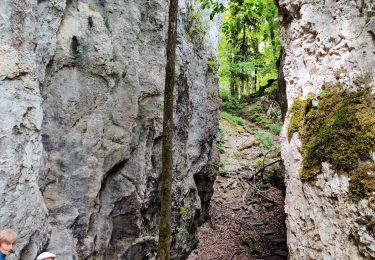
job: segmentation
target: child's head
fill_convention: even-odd
[[[8,255],[12,252],[13,248],[14,245],[18,237],[16,233],[12,230],[10,229],[5,229],[0,232],[0,252],[1,252],[6,255]]]

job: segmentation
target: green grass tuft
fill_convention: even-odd
[[[259,130],[255,132],[255,135],[257,139],[260,143],[265,149],[270,150],[275,147],[275,143],[274,142],[271,134],[267,132],[261,131],[260,132]]]
[[[229,122],[234,124],[236,125],[243,126],[245,125],[245,121],[244,119],[240,117],[224,111],[221,112],[221,117]]]

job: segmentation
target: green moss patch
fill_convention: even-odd
[[[375,162],[370,162],[372,163],[363,163],[358,167],[351,172],[351,179],[349,188],[350,188],[352,198],[354,199],[358,199],[364,196],[374,196],[375,190]]]
[[[288,137],[290,142],[292,136],[294,132],[299,132],[299,131],[303,124],[308,104],[308,100],[303,100],[300,98],[296,98],[291,109],[291,112],[292,116],[288,126]]]
[[[303,166],[300,174],[301,180],[309,180],[321,172],[321,166],[322,162],[328,162],[332,165],[339,171],[348,172],[353,182],[358,182],[358,178],[362,178],[363,174],[357,170],[360,161],[371,160],[371,154],[375,149],[375,104],[374,95],[368,91],[352,92],[340,90],[333,88],[320,97],[319,104],[316,108],[312,106],[311,101],[298,98],[295,100],[291,110],[292,115],[288,129],[288,137],[291,138],[293,132],[298,132],[300,136],[302,143]],[[375,176],[371,176],[372,180],[370,183],[375,180]],[[352,189],[359,185],[351,185]]]

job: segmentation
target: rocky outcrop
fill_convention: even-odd
[[[56,0],[50,1],[22,0],[3,0],[0,9],[1,44],[0,49],[0,149],[0,219],[1,227],[12,227],[20,233],[15,255],[10,259],[33,259],[41,250],[49,250],[66,259],[150,259],[154,256],[157,242],[162,118],[162,109],[168,4],[165,0],[118,1],[106,0]],[[215,145],[219,104],[216,72],[208,65],[215,57],[212,36],[217,37],[212,29],[208,35],[203,32],[211,25],[197,14],[192,1],[180,1],[177,55],[178,59],[175,114],[174,183],[173,224],[178,233],[173,234],[173,259],[183,259],[197,242],[194,233],[198,222],[203,221],[212,191],[212,183],[218,166]],[[180,213],[181,208],[184,213],[183,219]]]
[[[282,63],[289,109],[283,131],[284,140],[282,146],[282,154],[287,172],[286,181],[286,205],[289,253],[291,259],[373,259],[375,255],[375,235],[374,230],[375,200],[373,192],[356,200],[351,197],[350,185],[353,181],[352,175],[338,170],[329,162],[322,162],[320,173],[305,182],[300,180],[303,158],[301,154],[304,144],[296,130],[288,141],[288,128],[292,115],[291,108],[297,97],[307,98],[313,96],[318,97],[321,89],[328,89],[334,85],[342,90],[361,92],[366,88],[374,93],[375,65],[374,17],[375,7],[373,1],[289,1],[279,0],[279,12],[282,28],[281,32],[282,44],[285,50],[285,59]],[[369,171],[366,174],[372,178],[373,172]],[[311,106],[319,106],[317,102]],[[354,168],[353,173],[360,170]]]

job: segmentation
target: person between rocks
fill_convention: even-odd
[[[9,254],[14,252],[13,249],[15,243],[18,237],[16,233],[13,230],[9,229],[5,229],[0,232],[0,260],[5,260],[6,258]]]
[[[37,260],[54,260],[56,256],[56,255],[53,254],[49,252],[44,252],[40,254],[36,259]]]

